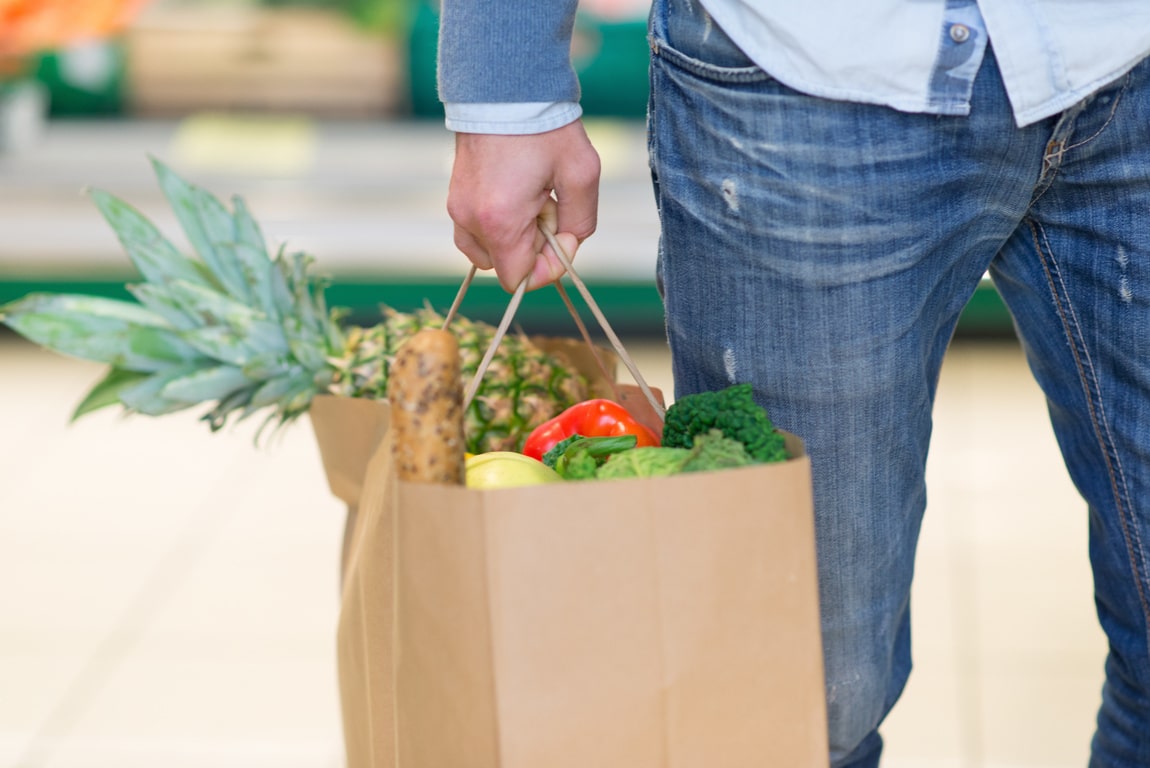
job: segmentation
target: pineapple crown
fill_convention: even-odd
[[[314,395],[330,386],[334,373],[327,360],[344,347],[345,339],[338,322],[341,312],[326,309],[322,283],[308,273],[312,258],[305,253],[280,251],[271,258],[261,230],[241,197],[234,196],[232,210],[207,191],[189,183],[153,157],[152,164],[162,190],[196,256],[185,256],[135,208],[103,190],[88,190],[92,200],[113,229],[143,281],[126,286],[137,302],[70,294],[31,294],[0,308],[0,321],[30,340],[59,353],[109,365],[106,375],[90,390],[73,413],[72,419],[117,403],[130,412],[156,416],[215,402],[203,418],[216,431],[235,414],[238,421],[266,408],[275,408],[264,423],[281,426],[307,410]]]

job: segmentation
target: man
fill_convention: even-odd
[[[1069,471],[1087,503],[1098,615],[1111,643],[1091,767],[1128,768],[1150,765],[1150,64],[1150,4],[1142,0],[890,0],[795,3],[784,0],[655,0],[651,13],[651,98],[648,124],[653,184],[661,222],[658,268],[678,396],[747,380],[779,426],[805,438],[813,467],[831,759],[835,768],[877,766],[882,745],[877,729],[903,689],[911,667],[909,600],[915,548],[926,501],[924,472],[938,370],[960,312],[987,269],[1007,303],[1049,411]],[[555,279],[562,270],[535,230],[535,218],[552,194],[557,200],[560,240],[571,254],[595,229],[599,165],[579,121],[578,88],[567,57],[575,0],[443,0],[440,90],[458,147],[448,200],[457,245],[479,268],[493,268],[509,290],[526,277],[532,289]]]

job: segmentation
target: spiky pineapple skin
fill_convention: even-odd
[[[545,352],[524,335],[507,335],[502,340],[465,415],[465,429],[469,452],[476,453],[520,449],[525,438],[536,426],[588,396],[588,383],[560,356]],[[428,307],[407,314],[385,307],[383,322],[371,327],[353,327],[345,330],[346,345],[342,355],[329,361],[335,372],[329,390],[331,394],[351,397],[386,398],[391,363],[400,345],[423,327],[442,327],[445,317]],[[465,383],[472,380],[496,330],[489,324],[457,316],[450,327],[459,340],[462,373]]]

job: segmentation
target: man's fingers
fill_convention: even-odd
[[[528,291],[543,287],[560,279],[566,271],[563,263],[539,228],[540,222],[553,232],[558,213],[553,201],[546,205],[539,218],[524,232],[520,242],[500,247],[501,259],[493,260],[490,253],[494,247],[482,242],[470,232],[457,224],[454,228],[454,241],[457,248],[480,270],[489,270],[494,268],[502,286],[509,291],[514,291],[525,276],[529,276]],[[569,231],[553,235],[569,261],[573,262],[581,240]]]
[[[541,287],[563,276],[563,265],[540,236],[537,217],[545,206],[558,205],[548,215],[553,231],[564,232],[563,247],[572,258],[581,242],[595,231],[600,161],[578,121],[544,133],[521,135],[456,134],[456,152],[447,199],[448,214],[455,224],[455,245],[480,269],[494,269],[503,287],[512,292],[527,276],[530,287]]]
[[[495,242],[484,241],[459,225],[455,229],[455,244],[477,268],[484,270],[494,270],[502,286],[510,292],[515,290],[525,277],[534,273],[541,245],[535,238],[543,239],[533,219],[522,227],[519,237],[511,241]]]
[[[597,153],[588,144],[588,151],[583,161],[569,169],[562,177],[556,180],[555,195],[558,201],[558,218],[555,230],[573,234],[580,243],[595,232],[597,225],[598,197],[599,193],[600,161]]]
[[[471,233],[456,223],[454,227],[454,244],[479,270],[489,270],[494,266],[488,252]]]
[[[483,238],[484,227],[474,225],[470,227],[457,223],[454,227],[454,241],[456,246],[479,270],[494,270],[502,286],[509,291],[514,291],[526,276],[537,273],[541,276],[550,272],[552,267],[536,270],[536,263],[543,245],[543,237],[534,218],[522,223],[516,232],[509,234],[503,232]],[[528,285],[534,284],[535,277]]]
[[[527,290],[534,290],[559,280],[566,273],[563,263],[540,232],[538,242],[525,252],[523,258],[513,258],[508,254],[495,266],[487,250],[469,233],[456,227],[455,244],[479,270],[489,270],[494,268],[502,286],[509,291],[514,291],[525,276],[529,275]],[[560,233],[554,236],[569,260],[573,261],[580,244],[578,239],[571,233]]]

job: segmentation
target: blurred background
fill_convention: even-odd
[[[117,296],[128,273],[117,243],[79,191],[88,186],[105,187],[163,223],[168,221],[146,157],[157,155],[190,179],[224,195],[243,194],[273,240],[311,251],[332,281],[329,301],[373,317],[381,300],[400,308],[451,300],[466,263],[454,249],[443,202],[453,140],[444,128],[435,88],[437,9],[427,0],[156,0],[146,3],[121,33],[27,57],[21,74],[11,74],[0,90],[0,303],[32,290],[63,286]],[[581,14],[574,47],[587,112],[604,161],[603,237],[580,256],[583,268],[615,322],[648,333],[661,332],[661,307],[652,281],[654,221],[642,134],[647,90],[644,8],[634,0],[598,0]],[[519,319],[528,328],[564,318],[562,305],[543,295],[529,297]],[[493,283],[477,284],[468,309],[478,317],[498,316],[506,299]]]
[[[0,330],[0,711],[0,767],[341,766],[333,639],[343,510],[328,490],[306,421],[259,446],[246,426],[211,435],[195,414],[125,419],[107,409],[69,425],[68,415],[101,373],[98,365],[58,357]],[[101,187],[133,204],[182,244],[148,164],[152,156],[220,196],[243,195],[271,242],[311,252],[329,281],[328,304],[348,308],[352,320],[374,321],[381,303],[401,308],[449,304],[465,272],[444,207],[452,146],[435,93],[435,0],[155,0],[138,4],[101,34],[72,36],[17,53],[0,45],[0,305],[39,290],[125,297],[132,267],[84,190]],[[969,304],[943,370],[928,477],[930,498],[914,592],[916,672],[886,727],[889,766],[907,768],[1061,768],[1086,764],[1106,645],[1093,617],[1083,504],[1066,478],[1037,392],[994,288],[986,281]],[[643,121],[646,105],[645,0],[582,0],[573,52],[584,91],[588,130],[604,161],[599,231],[580,252],[581,273],[652,384],[673,393],[653,272],[658,227],[649,186]],[[516,320],[528,332],[573,333],[569,318],[552,291],[529,294]],[[508,298],[492,281],[478,280],[462,309],[475,318],[497,320]],[[33,0],[0,0],[0,34]],[[75,14],[94,3],[60,3]]]

